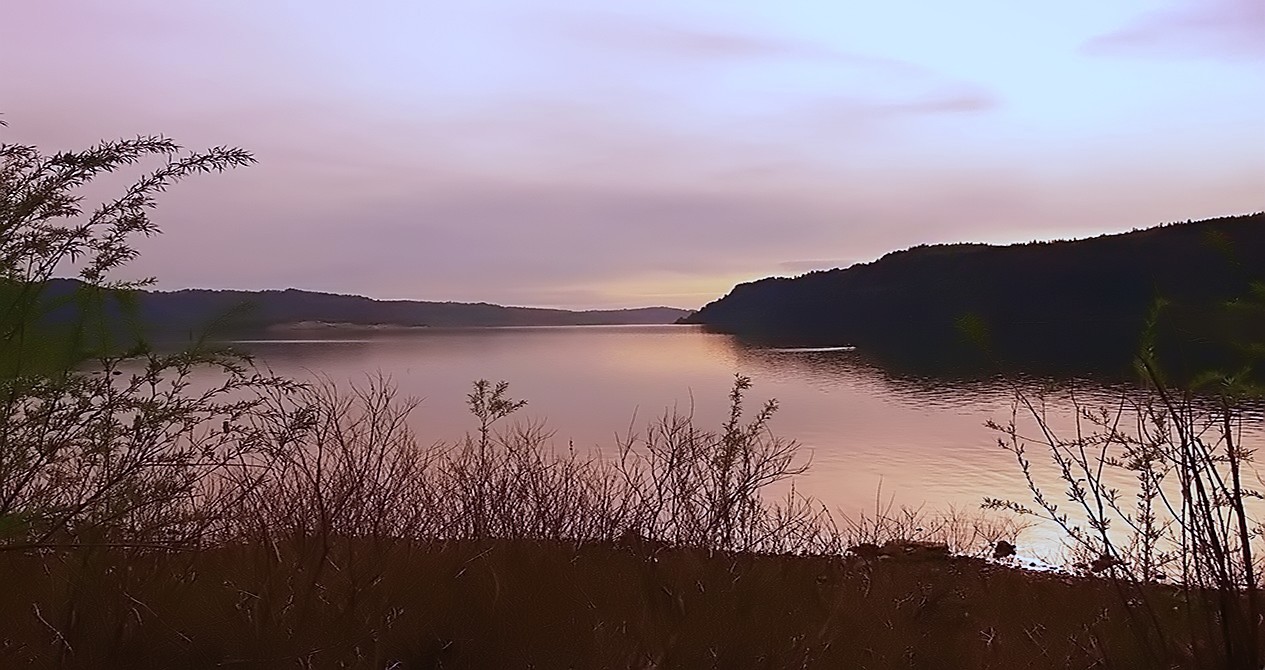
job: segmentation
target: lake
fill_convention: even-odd
[[[747,401],[752,412],[766,399],[776,398],[781,406],[771,425],[775,434],[798,441],[812,468],[797,481],[796,489],[847,515],[874,511],[881,487],[881,504],[976,510],[984,496],[1031,500],[1012,455],[996,446],[998,434],[984,425],[987,420],[1007,421],[1016,387],[1032,393],[1051,380],[995,377],[948,380],[897,374],[869,361],[861,351],[774,349],[747,344],[729,335],[710,333],[693,326],[576,327],[425,329],[386,333],[324,333],[310,339],[251,340],[237,343],[277,373],[300,379],[323,377],[342,383],[366,381],[369,374],[387,374],[404,395],[422,399],[412,423],[422,441],[455,441],[476,427],[464,404],[473,380],[508,381],[511,396],[529,401],[518,417],[547,421],[558,447],[610,452],[620,436],[673,408],[692,411],[704,426],[719,428],[725,416],[728,392],[735,374],[749,375],[754,384]],[[1060,380],[1060,389],[1076,388],[1080,399],[1091,405],[1110,405],[1120,390],[1100,381]],[[1052,422],[1070,428],[1073,408],[1065,393],[1050,404]],[[1051,479],[1051,496],[1061,500],[1061,485]],[[1045,461],[1034,448],[1034,462]]]

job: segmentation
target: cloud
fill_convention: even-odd
[[[1094,55],[1167,55],[1187,57],[1210,57],[1234,60],[1265,60],[1265,3],[1260,0],[1206,0],[1202,2],[1187,0],[1178,6],[1143,15],[1132,23],[1116,31],[1098,36],[1085,43],[1082,51]]]
[[[695,60],[742,60],[781,59],[811,61],[882,71],[909,76],[921,76],[929,74],[922,66],[902,60],[853,52],[807,41],[782,38],[777,36],[733,31],[705,30],[692,27],[628,16],[587,15],[581,18],[564,21],[557,26],[565,36],[606,48],[623,50],[645,55]]]
[[[985,111],[999,107],[1000,101],[994,94],[981,87],[957,87],[951,90],[938,91],[908,100],[872,105],[877,111],[890,113],[919,115],[923,114],[966,113]]]
[[[989,90],[973,85],[960,85],[884,100],[856,97],[841,97],[820,101],[808,107],[807,115],[809,119],[836,132],[850,130],[852,135],[863,138],[872,130],[874,123],[894,120],[907,117],[972,114],[990,111],[1001,106],[1001,100]]]

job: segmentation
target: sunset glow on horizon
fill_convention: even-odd
[[[163,196],[155,218],[165,234],[146,241],[126,276],[157,276],[159,288],[307,289],[378,297],[578,308],[661,306],[696,308],[725,294],[737,282],[868,261],[911,245],[968,241],[996,243],[1087,236],[1158,224],[1265,210],[1265,4],[1257,0],[1077,0],[1045,6],[996,0],[856,2],[481,0],[457,3],[211,0],[50,0],[12,4],[1,17],[0,141],[71,150],[104,139],[161,133],[192,149],[231,144],[256,153],[255,167],[188,180]]]

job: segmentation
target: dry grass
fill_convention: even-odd
[[[161,536],[114,533],[41,544],[11,533],[0,560],[10,585],[1,605],[0,665],[20,667],[565,667],[1082,668],[1196,667],[1219,642],[1208,600],[1168,587],[1105,579],[1026,573],[956,554],[984,555],[998,539],[1014,540],[1022,528],[1011,520],[952,510],[942,513],[876,507],[873,514],[838,520],[809,499],[766,500],[761,491],[802,471],[794,445],[767,432],[772,405],[745,420],[742,379],[734,386],[730,419],[715,432],[698,427],[691,416],[668,414],[625,440],[616,459],[557,451],[539,427],[501,422],[520,406],[504,386],[477,385],[471,399],[479,430],[458,444],[423,444],[410,432],[410,404],[380,380],[351,390],[322,386],[297,391],[280,386],[246,418],[252,449],[200,473],[188,501],[215,500],[212,511],[164,549]],[[943,550],[847,552],[867,542],[899,549],[943,545]],[[1138,628],[1137,603],[1147,607],[1148,628]],[[1172,633],[1159,646],[1151,631]]]
[[[323,547],[301,540],[178,553],[145,553],[87,549],[47,556],[0,554],[9,583],[4,601],[3,663],[7,667],[326,667],[464,668],[469,667],[719,668],[768,667],[877,668],[1152,668],[1147,651],[1138,646],[1110,581],[1023,573],[968,558],[899,558],[869,561],[856,558],[781,556],[686,549],[659,550],[653,556],[625,546],[534,541],[374,542],[336,540]],[[1171,601],[1176,594],[1156,586],[1152,598]]]

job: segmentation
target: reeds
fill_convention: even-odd
[[[182,426],[180,445],[209,433],[226,452],[149,469],[149,488],[136,488],[125,476],[83,505],[82,518],[97,519],[146,490],[143,520],[169,514],[170,523],[64,523],[55,541],[8,534],[0,555],[6,574],[22,576],[0,607],[11,625],[0,644],[8,659],[69,667],[207,665],[262,667],[479,667],[513,658],[534,664],[603,667],[970,667],[1004,663],[1026,667],[1091,667],[1109,659],[1127,668],[1153,660],[1148,641],[1132,635],[1131,610],[1107,581],[1028,576],[946,553],[860,558],[844,551],[862,543],[944,543],[953,553],[983,555],[998,539],[1012,540],[1022,528],[1013,520],[877,506],[872,514],[837,517],[792,489],[785,498],[765,499],[766,488],[804,471],[794,444],[768,433],[773,405],[747,419],[742,406],[749,383],[735,379],[728,418],[716,431],[704,429],[688,414],[669,412],[621,439],[615,454],[583,454],[554,447],[551,434],[538,424],[510,422],[518,402],[504,385],[476,384],[470,398],[475,430],[457,443],[426,443],[415,436],[409,414],[417,406],[379,376],[358,385],[286,386],[234,367],[232,393],[259,392],[246,402],[179,385],[136,424]],[[1161,630],[1184,622],[1180,590],[1140,585]],[[101,449],[133,444],[117,429],[93,443]],[[164,490],[178,493],[163,505],[156,495]],[[1017,612],[1017,601],[1040,603]]]
[[[977,620],[951,612],[1002,607],[964,585],[991,568],[953,555],[986,557],[1000,541],[1014,542],[1024,519],[884,506],[879,492],[873,513],[837,515],[795,492],[793,481],[806,467],[795,444],[771,434],[772,402],[748,418],[743,408],[750,381],[736,378],[726,419],[716,431],[702,428],[689,413],[669,412],[620,438],[613,454],[559,449],[543,425],[511,421],[524,402],[510,398],[508,385],[477,382],[468,399],[475,429],[457,443],[420,441],[410,415],[417,405],[381,376],[344,387],[326,381],[305,387],[255,373],[232,358],[219,358],[224,382],[195,387],[189,373],[213,354],[190,358],[143,355],[36,390],[10,408],[3,486],[5,504],[0,549],[14,572],[34,581],[13,596],[25,604],[13,645],[61,665],[93,665],[105,655],[118,661],[188,658],[196,651],[228,663],[384,666],[399,659],[481,658],[468,650],[481,636],[516,628],[460,604],[467,597],[494,611],[510,600],[522,615],[549,617],[524,600],[527,593],[592,623],[586,657],[615,668],[701,658],[701,650],[672,631],[692,625],[712,642],[705,651],[724,659],[716,645],[744,643],[689,617],[711,587],[734,598],[720,615],[736,626],[757,626],[740,613],[757,602],[798,618],[785,644],[766,638],[751,654],[811,665],[829,659],[880,658],[901,638],[915,658],[940,658],[908,626],[981,626],[983,646],[940,643],[966,659],[995,654],[1001,614]],[[1200,667],[1235,667],[1252,653],[1256,564],[1254,525],[1242,536],[1253,492],[1242,484],[1250,454],[1240,446],[1234,406],[1157,394],[1153,402],[1105,413],[1082,411],[1075,439],[1061,439],[1034,401],[1019,395],[1011,423],[996,426],[1033,486],[1038,511],[999,500],[991,506],[1038,513],[1060,524],[1106,580],[1065,583],[1046,594],[1055,609],[1092,592],[1092,612],[1055,614],[1078,647],[1061,647],[1058,658]],[[1018,426],[1022,410],[1028,411],[1087,525],[1083,527],[1043,493]],[[520,570],[554,570],[563,558],[619,575],[628,584],[549,594],[534,588]],[[859,607],[885,613],[891,626],[870,656],[831,651],[869,624],[845,613]],[[1031,618],[1026,649],[1049,649],[1052,620]],[[1130,472],[1139,484],[1132,509],[1104,472]],[[502,653],[561,654],[521,638]],[[786,497],[766,498],[769,485],[792,481]],[[820,607],[778,601],[779,589]],[[929,552],[887,551],[880,547],[942,547]],[[1174,587],[1150,585],[1165,570]],[[466,618],[441,624],[439,611]],[[1136,431],[1124,430],[1124,416],[1134,416]]]
[[[732,394],[730,418],[718,433],[701,429],[689,415],[669,412],[640,432],[622,438],[616,458],[555,448],[551,433],[538,423],[502,423],[524,403],[508,398],[508,385],[477,382],[468,400],[477,430],[458,443],[419,443],[407,420],[416,403],[398,397],[389,381],[379,377],[344,391],[329,383],[270,398],[267,420],[252,430],[273,437],[269,462],[244,465],[236,482],[247,482],[236,517],[243,525],[228,537],[318,536],[387,538],[421,541],[443,540],[522,539],[568,542],[610,542],[634,536],[645,542],[721,550],[808,551],[829,528],[810,501],[767,501],[761,494],[766,487],[802,472],[803,465],[795,462],[796,444],[771,436],[767,426],[775,407],[769,403],[750,423],[742,424],[742,399],[750,381],[738,377]]]
[[[991,426],[1002,434],[998,445],[1012,453],[1032,493],[1034,507],[1014,501],[986,499],[985,505],[1047,520],[1063,530],[1077,568],[1109,578],[1126,604],[1131,630],[1151,653],[1151,663],[1165,666],[1258,668],[1262,659],[1260,574],[1263,527],[1260,520],[1262,481],[1253,468],[1252,452],[1241,439],[1246,406],[1232,379],[1198,393],[1168,385],[1150,360],[1140,364],[1150,390],[1124,394],[1112,408],[1090,408],[1071,396],[1077,414],[1074,426],[1060,430],[1046,414],[1042,397],[1017,392],[1010,421]],[[1179,592],[1180,624],[1159,613],[1165,608],[1144,585],[1161,581],[1174,583]],[[1034,466],[1030,452],[1035,447],[1046,454],[1052,470]],[[1051,480],[1064,490],[1063,501],[1049,493]],[[1023,435],[1020,425],[1034,426],[1034,434]]]

